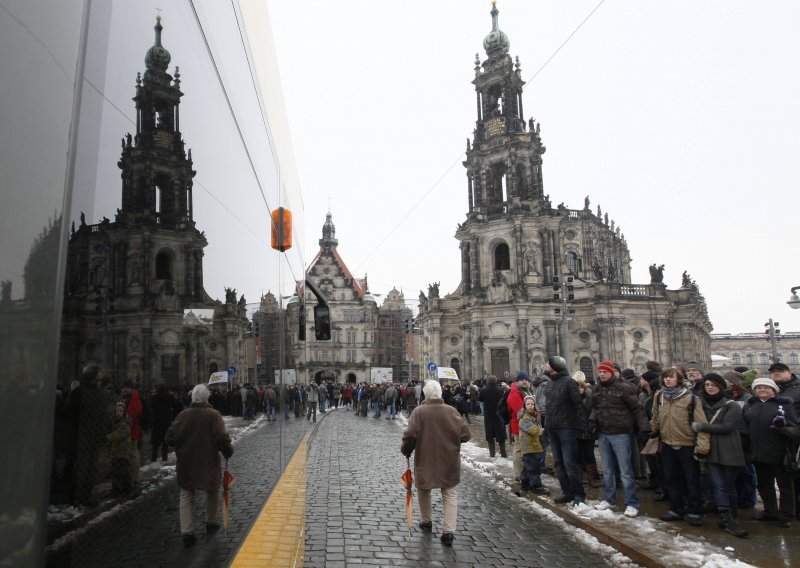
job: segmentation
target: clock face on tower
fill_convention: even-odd
[[[504,117],[495,117],[490,119],[486,123],[486,132],[489,137],[493,137],[499,135],[506,134],[506,123]]]

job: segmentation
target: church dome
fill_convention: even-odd
[[[364,302],[368,302],[377,303],[373,295],[372,295],[368,292],[364,295],[363,300]]]
[[[492,20],[492,31],[484,38],[483,45],[487,55],[492,56],[507,54],[510,49],[510,41],[508,37],[499,27],[498,18],[499,12],[494,2],[491,12]]]
[[[171,55],[161,44],[161,33],[162,29],[160,16],[157,16],[157,22],[154,28],[155,32],[155,40],[154,44],[147,52],[145,58],[146,67],[151,70],[166,71],[171,59]]]

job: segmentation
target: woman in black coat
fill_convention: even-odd
[[[715,373],[709,373],[703,379],[703,391],[701,396],[708,423],[692,422],[692,429],[696,432],[706,432],[710,434],[710,451],[706,459],[709,476],[713,490],[715,503],[722,517],[718,526],[733,535],[742,538],[748,535],[747,531],[738,526],[735,518],[738,502],[735,480],[745,465],[744,453],[741,442],[740,427],[742,416],[741,406],[727,396],[725,390],[726,384],[724,378]]]
[[[486,439],[489,447],[490,457],[494,457],[496,450],[496,441],[499,445],[500,453],[501,457],[507,457],[505,444],[506,440],[506,429],[504,425],[497,414],[498,404],[503,396],[504,392],[498,385],[498,380],[496,376],[490,375],[487,379],[487,385],[479,391],[478,398],[483,405],[484,423]]]
[[[779,390],[773,379],[759,378],[752,385],[755,396],[744,404],[744,425],[747,443],[746,458],[755,465],[758,491],[765,507],[763,513],[754,519],[765,521],[777,521],[780,527],[789,528],[795,516],[795,495],[793,479],[794,474],[783,467],[783,461],[787,451],[797,447],[793,438],[797,433],[797,420],[792,399],[777,397]],[[776,480],[780,493],[780,505],[778,505],[775,489]]]

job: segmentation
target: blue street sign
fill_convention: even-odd
[[[227,369],[229,376],[235,376],[237,371],[236,368],[232,366]]]
[[[431,372],[435,371],[437,369],[437,365],[435,363],[431,362],[430,361],[427,365],[427,370]]]

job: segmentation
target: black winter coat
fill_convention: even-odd
[[[546,425],[547,429],[558,428],[578,428],[578,416],[582,403],[578,383],[570,377],[567,371],[561,371],[550,376],[546,398]]]
[[[608,435],[629,434],[634,432],[634,426],[638,426],[639,431],[650,431],[650,427],[643,407],[636,394],[635,388],[625,381],[618,378],[613,378],[606,382],[600,382],[593,388],[593,400],[592,404],[595,414],[595,418],[600,432]]]
[[[740,427],[742,418],[742,407],[737,403],[729,398],[724,397],[712,405],[703,398],[703,405],[709,424],[702,423],[698,425],[699,432],[706,432],[710,434],[710,450],[707,456],[707,463],[738,467],[746,465],[741,439]]]
[[[778,396],[791,399],[793,401],[796,415],[800,416],[800,379],[794,375],[792,375],[792,379],[783,385],[778,385],[781,389]]]
[[[503,395],[503,391],[498,385],[488,385],[479,390],[478,400],[483,403],[485,433],[487,441],[495,439],[500,442],[506,441],[506,430],[497,414],[498,405]]]
[[[578,414],[578,425],[577,438],[581,440],[596,440],[598,437],[596,430],[595,417],[592,409],[593,401],[592,389],[586,388],[581,396],[582,400],[582,404]]]
[[[748,462],[758,462],[775,465],[781,465],[787,449],[793,442],[788,436],[788,428],[770,428],[773,418],[782,410],[790,426],[796,426],[797,420],[792,399],[777,396],[763,402],[755,396],[745,403],[743,410],[744,433],[747,437],[746,457]]]

